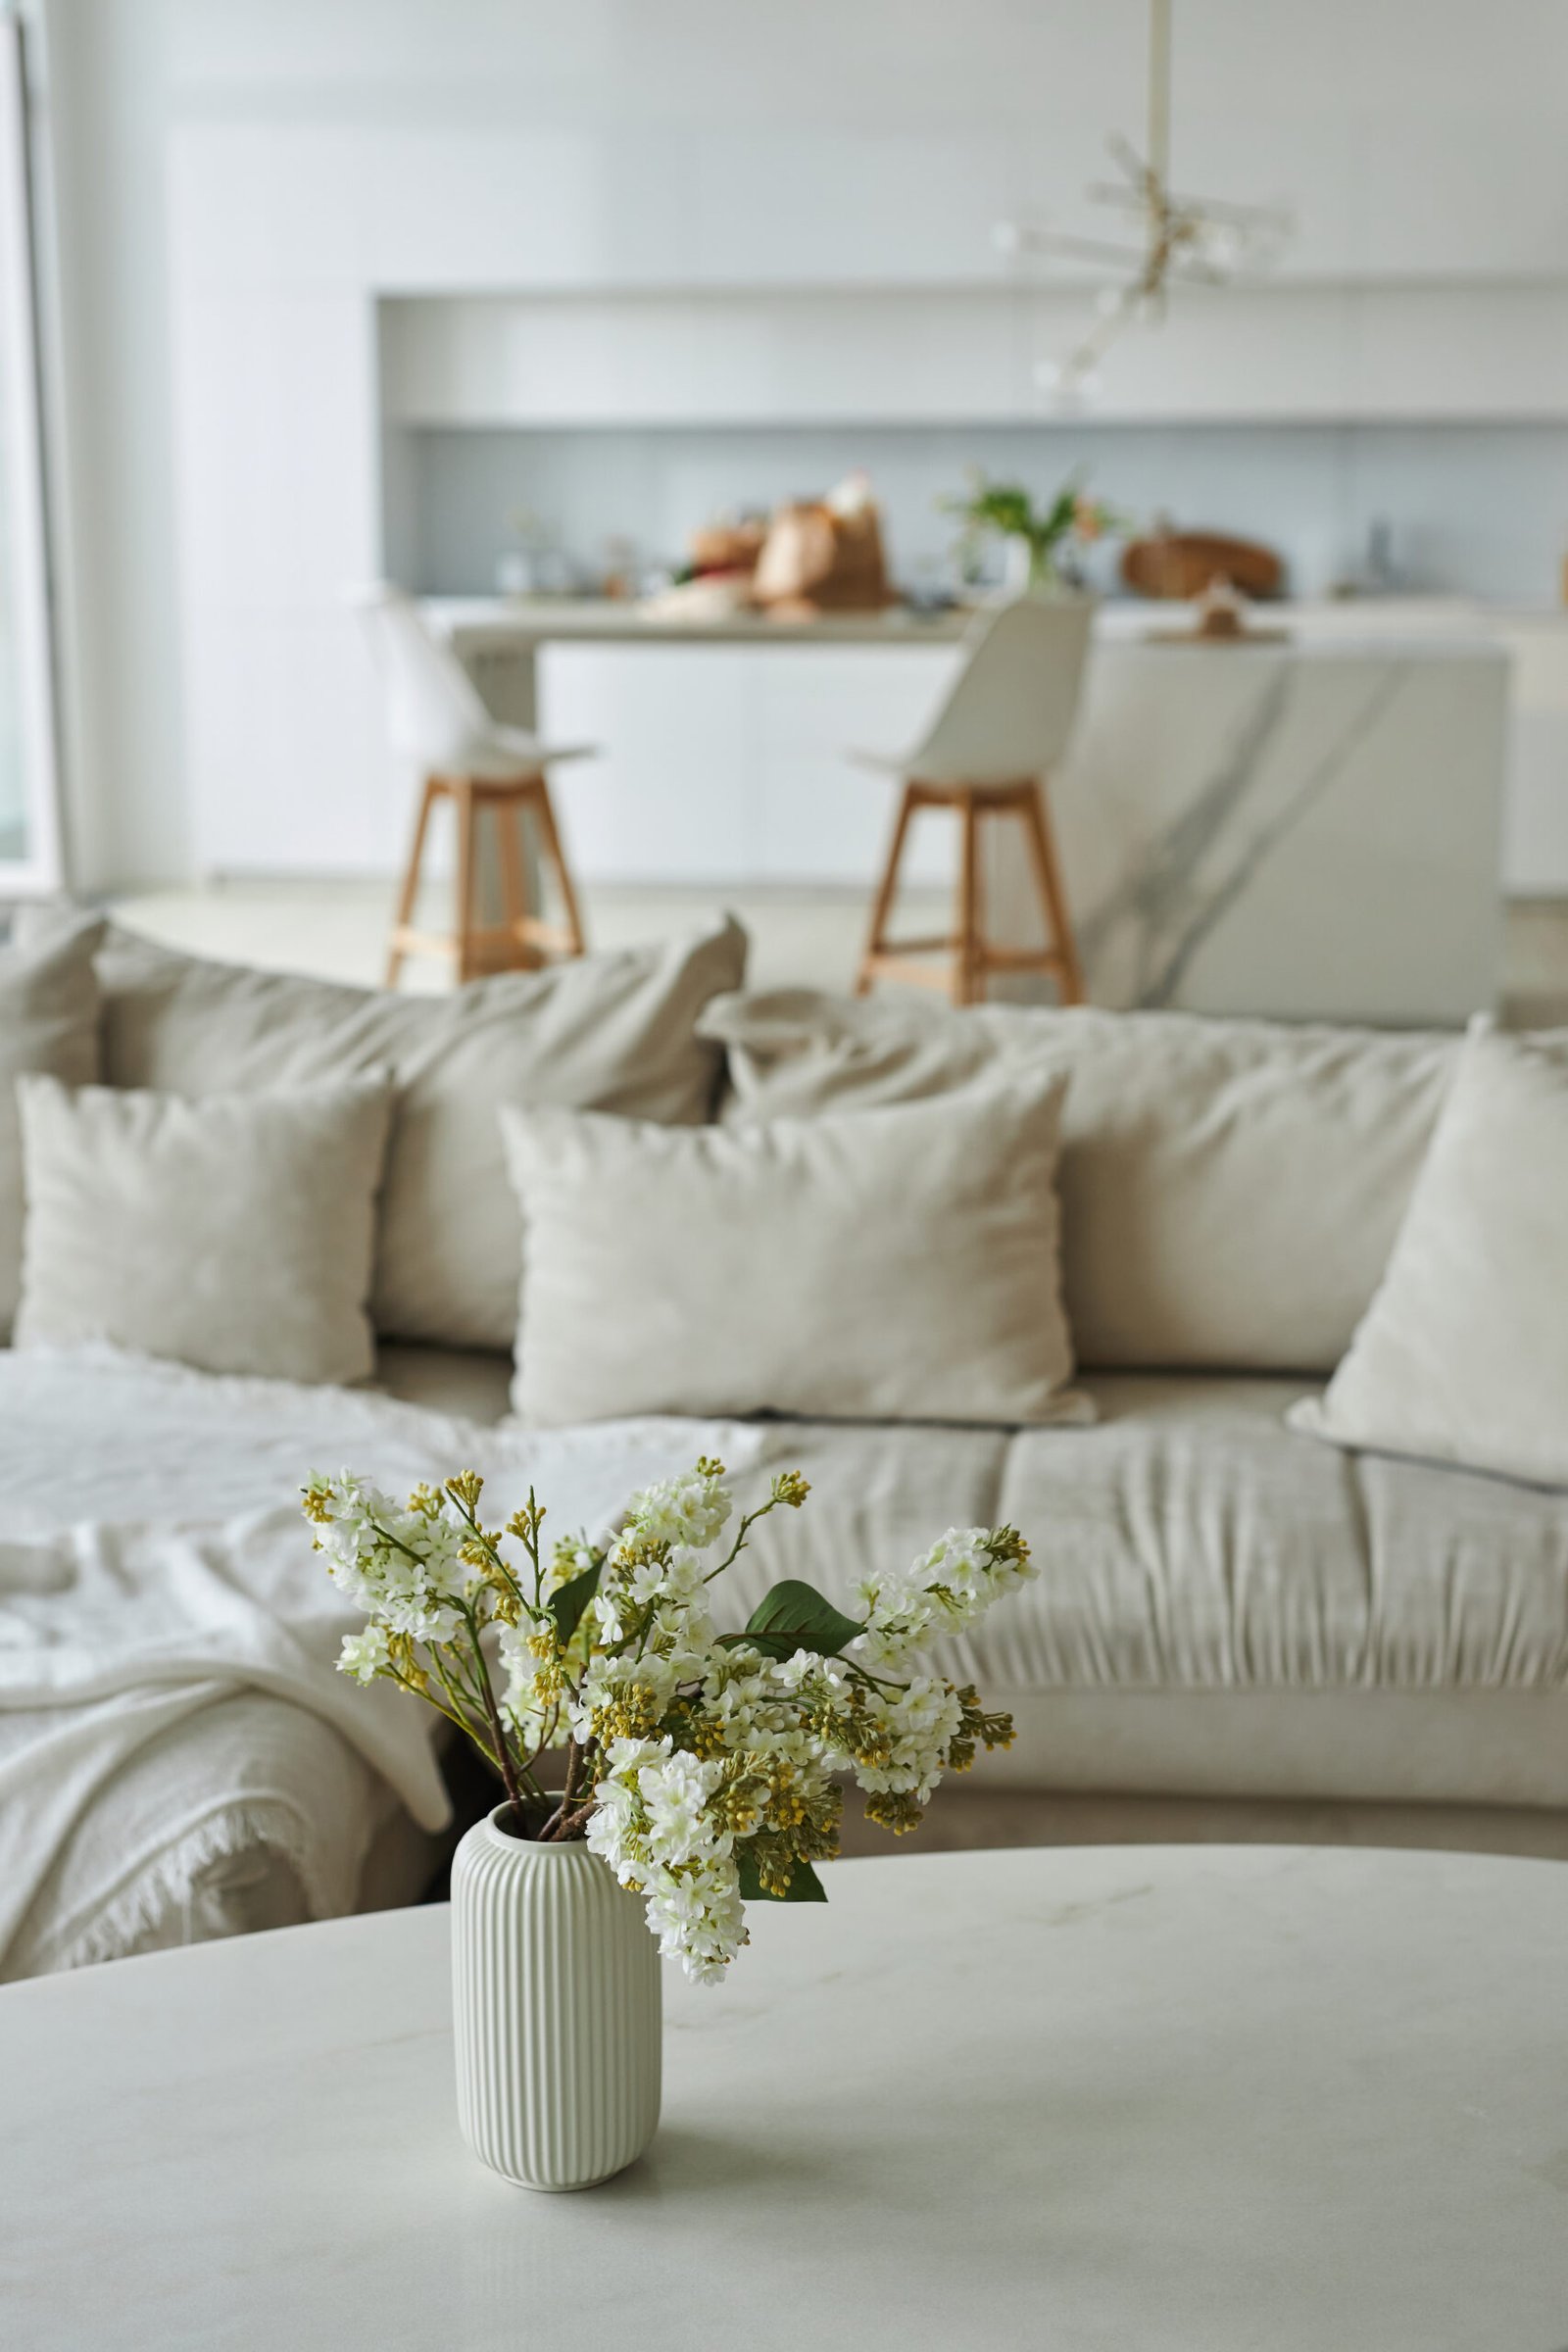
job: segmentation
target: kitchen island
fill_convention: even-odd
[[[1182,612],[1113,605],[1101,612],[1076,741],[1052,793],[1067,883],[1094,1002],[1288,1016],[1448,1023],[1491,1004],[1496,992],[1501,919],[1499,861],[1509,718],[1505,650],[1475,627],[1374,624],[1356,609],[1270,612],[1285,638],[1240,645],[1160,642],[1152,632],[1182,625]],[[469,601],[429,604],[499,716],[603,746],[602,758],[563,777],[557,800],[570,853],[586,882],[818,885],[871,892],[893,808],[889,782],[854,766],[852,747],[891,750],[912,740],[956,670],[971,614],[891,612],[780,623],[752,616],[699,623],[646,616],[634,606]],[[1013,945],[1032,944],[1014,845],[999,830],[988,878],[994,930]],[[947,884],[956,870],[950,819],[931,815],[909,864],[915,883]]]

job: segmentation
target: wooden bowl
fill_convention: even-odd
[[[1137,594],[1155,600],[1189,600],[1200,595],[1217,575],[1225,577],[1250,600],[1269,600],[1282,595],[1285,572],[1284,561],[1268,547],[1217,534],[1178,532],[1131,541],[1124,549],[1120,566],[1123,582]]]

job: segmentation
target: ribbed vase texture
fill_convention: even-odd
[[[509,1837],[492,1816],[469,1829],[453,1858],[452,1912],[457,2086],[461,2131],[475,2154],[509,2180],[537,2189],[560,2190],[587,2187],[619,2172],[643,2153],[657,2128],[661,2100],[662,2006],[660,1961],[639,1899],[619,1887],[610,1868],[581,1843],[538,1844]]]

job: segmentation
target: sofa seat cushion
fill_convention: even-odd
[[[1453,1470],[1328,1451],[1290,1433],[1281,1416],[1299,1386],[1275,1380],[1119,1376],[1091,1383],[1105,1424],[1094,1445],[1070,1431],[1053,1447],[1025,1431],[1009,1444],[1001,1513],[1033,1535],[1046,1574],[1030,1592],[1048,1605],[1010,1619],[998,1611],[988,1641],[1017,1682],[1171,1688],[1563,1688],[1568,1682],[1568,1500],[1541,1490]]]
[[[1102,1417],[1094,1428],[1024,1432],[785,1425],[765,1464],[736,1482],[746,1508],[787,1457],[814,1483],[805,1511],[768,1521],[740,1566],[735,1605],[751,1604],[777,1575],[805,1575],[840,1601],[873,1562],[903,1562],[950,1523],[1014,1522],[1030,1540],[1044,1572],[954,1648],[948,1665],[1015,1712],[1020,1741],[980,1769],[1040,1787],[1568,1805],[1568,1497],[1494,1479],[1396,1460],[1346,1455],[1293,1436],[1280,1417],[1300,1384],[1263,1378],[1118,1375],[1086,1381]]]

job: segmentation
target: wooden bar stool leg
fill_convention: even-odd
[[[1040,783],[1020,804],[1030,858],[1053,947],[1058,958],[1058,986],[1061,1003],[1071,1005],[1086,1002],[1086,990],[1060,871],[1045,782]]]
[[[531,967],[540,961],[526,930],[529,913],[527,876],[521,832],[524,819],[525,797],[520,791],[514,798],[493,802],[505,922],[511,938],[510,963],[517,967]]]
[[[952,1000],[960,1006],[974,1004],[982,992],[981,884],[978,834],[979,818],[973,794],[965,791],[959,799],[960,849],[956,939],[952,981]]]
[[[385,985],[396,988],[405,956],[402,935],[412,926],[416,908],[422,858],[432,808],[442,789],[435,778],[425,777],[416,816],[409,856],[394,915],[392,938],[387,959]]]
[[[869,994],[875,981],[875,960],[887,948],[887,929],[898,894],[902,857],[915,805],[912,787],[906,782],[903,788],[885,865],[874,899],[865,945],[856,979],[855,994],[861,996]]]
[[[539,826],[543,855],[553,871],[562,903],[568,942],[568,953],[576,956],[585,954],[586,942],[575,890],[555,821],[553,806],[546,781],[541,777],[530,796]]]
[[[457,982],[461,985],[474,977],[477,969],[475,934],[478,927],[476,832],[473,784],[470,778],[454,779],[450,788],[455,799],[457,814],[457,852],[455,885],[455,962]]]

